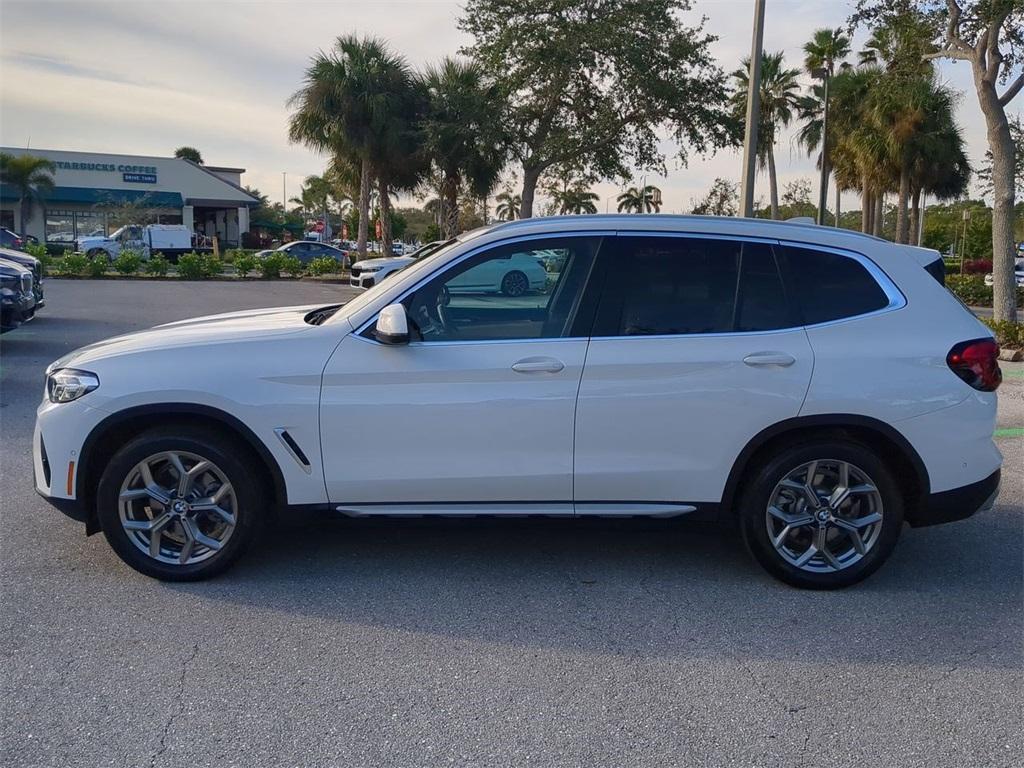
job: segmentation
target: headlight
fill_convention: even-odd
[[[65,403],[73,401],[99,387],[99,379],[94,373],[73,369],[60,369],[47,375],[47,394],[50,401],[56,403]]]

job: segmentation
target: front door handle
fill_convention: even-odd
[[[564,369],[564,364],[557,359],[545,357],[533,357],[520,360],[511,366],[512,370],[519,373],[530,373],[537,372],[556,373]]]
[[[753,366],[774,366],[787,367],[795,363],[795,358],[785,353],[775,352],[757,352],[749,355],[742,359],[746,365]]]

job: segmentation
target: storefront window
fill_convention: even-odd
[[[80,211],[75,214],[75,237],[96,236],[106,236],[109,230],[107,220],[107,216],[105,212],[97,211]]]
[[[52,210],[46,210],[45,237],[47,242],[58,244],[65,244],[72,248],[75,239],[74,226],[74,213],[70,211]]]

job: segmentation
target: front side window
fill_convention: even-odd
[[[595,336],[677,335],[766,331],[794,327],[797,323],[792,315],[771,246],[767,244],[725,239],[641,236],[617,237],[617,256],[601,300]]]
[[[834,253],[808,248],[787,246],[782,249],[787,265],[787,279],[806,326],[857,316],[882,309],[889,305],[889,297],[865,267],[854,258]]]
[[[413,339],[427,342],[448,341],[473,341],[556,338],[568,335],[601,241],[600,237],[573,237],[534,240],[493,247],[454,266],[419,288],[405,299]]]

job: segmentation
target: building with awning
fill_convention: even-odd
[[[250,228],[249,213],[260,201],[245,191],[240,182],[244,168],[201,165],[182,158],[124,155],[41,149],[25,149],[2,147],[0,151],[15,155],[31,155],[45,158],[55,163],[55,188],[46,194],[42,205],[34,204],[23,233],[53,244],[72,244],[79,236],[107,235],[125,224],[184,224],[203,238],[217,238],[222,247],[237,247]],[[0,226],[19,231],[21,222],[18,191],[7,185],[0,185]]]

